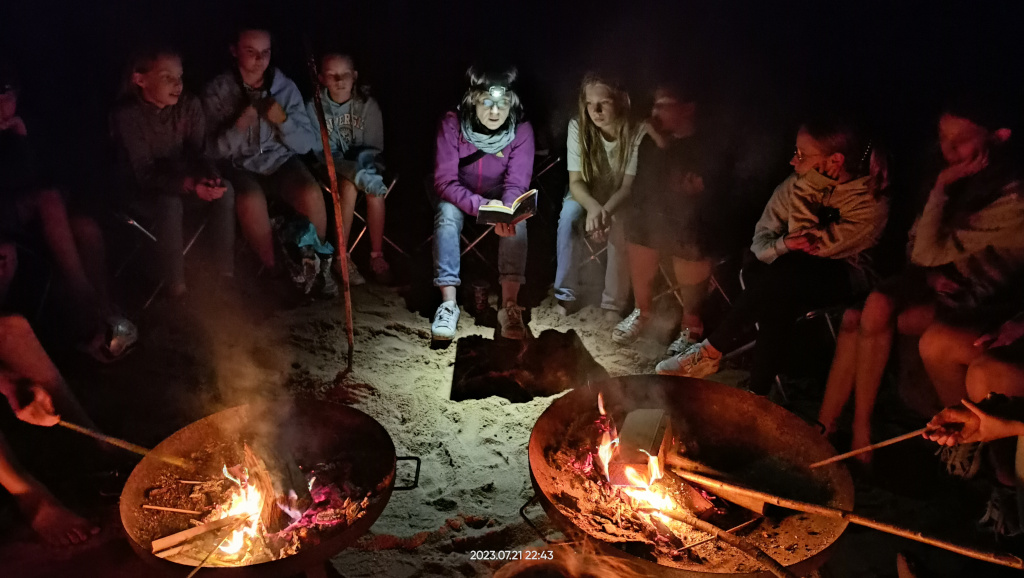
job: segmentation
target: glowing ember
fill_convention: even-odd
[[[219,519],[239,515],[248,515],[245,522],[240,529],[234,530],[229,538],[220,546],[220,550],[228,554],[234,554],[240,551],[246,544],[246,537],[253,538],[259,534],[260,515],[263,504],[262,496],[258,488],[248,480],[248,470],[244,470],[240,479],[231,475],[225,465],[222,471],[224,475],[239,486],[232,494],[227,504],[221,507]]]

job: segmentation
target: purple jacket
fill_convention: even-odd
[[[466,214],[476,216],[481,205],[492,199],[500,198],[507,206],[529,188],[532,177],[534,158],[534,138],[531,126],[527,121],[517,125],[514,141],[500,152],[501,156],[489,154],[467,166],[459,168],[459,160],[475,153],[478,149],[461,135],[459,119],[455,112],[449,112],[440,123],[437,139],[434,179],[434,191],[440,198],[455,205]]]

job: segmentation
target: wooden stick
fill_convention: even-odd
[[[58,425],[74,431],[137,454],[145,456],[150,455],[167,463],[181,467],[185,467],[185,461],[179,458],[163,456],[154,453],[150,450],[141,446],[97,432],[79,425],[62,420],[59,420]]]
[[[654,514],[659,513],[679,522],[686,524],[713,536],[738,550],[767,568],[771,573],[780,578],[797,578],[794,574],[789,571],[777,561],[769,556],[756,546],[742,537],[734,535],[715,525],[700,519],[682,510],[676,510],[664,511],[651,508],[641,508],[642,511]]]
[[[825,465],[844,460],[851,457],[903,441],[920,436],[927,431],[927,428],[923,428],[874,444],[867,446],[814,463],[808,466],[813,469]]]
[[[972,558],[1024,571],[1024,560],[1016,556],[980,550],[955,544],[887,523],[861,516],[849,511],[789,499],[737,485],[683,470],[676,470],[677,475],[691,482],[721,492],[722,498],[729,499],[728,494],[742,495],[784,508],[835,519],[842,519],[852,523],[957,553]]]
[[[150,505],[145,504],[141,506],[144,509],[146,509],[171,512],[187,514],[195,514],[193,515],[203,514],[203,512],[194,510],[183,509]]]
[[[228,527],[221,538],[217,540],[216,545],[185,578],[191,578],[203,568],[209,560],[230,536],[233,532],[239,528],[246,520],[245,517]]]
[[[728,533],[733,534],[756,524],[764,520],[764,516],[759,516],[739,525],[727,530]],[[685,546],[678,551],[682,552],[693,548],[715,539],[715,537],[706,538]]]
[[[354,346],[354,336],[352,303],[348,265],[348,258],[347,239],[343,230],[343,220],[336,168],[330,146],[324,110],[321,97],[321,89],[315,56],[307,37],[306,46],[309,70],[314,89],[313,94],[313,100],[319,126],[325,162],[327,169],[335,219],[336,231],[338,240],[339,264],[343,282],[343,293],[345,310],[347,342],[348,347],[347,356],[347,371],[351,371],[353,366]]]
[[[179,532],[153,541],[152,544],[152,551],[156,553],[187,541],[205,533],[218,530],[242,520],[249,519],[250,515],[244,513],[214,521]]]

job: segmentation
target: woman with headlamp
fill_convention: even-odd
[[[434,189],[436,205],[433,248],[435,272],[434,284],[441,289],[442,301],[436,312],[431,328],[433,340],[446,341],[454,338],[460,311],[456,299],[456,287],[460,285],[460,234],[466,214],[475,218],[482,204],[509,205],[528,189],[532,178],[534,155],[534,137],[532,127],[523,120],[523,110],[517,94],[510,88],[517,76],[516,68],[494,72],[472,67],[467,72],[468,88],[457,110],[446,113],[438,129],[434,177]],[[527,246],[527,224],[523,221],[515,225],[496,224],[495,232],[500,236],[498,266],[502,294],[498,317],[502,338],[523,339],[527,333],[517,301],[519,288],[525,281]]]

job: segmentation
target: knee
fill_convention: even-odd
[[[840,326],[840,331],[843,333],[854,333],[858,331],[861,323],[861,319],[862,315],[860,310],[854,309],[847,309],[843,315]]]
[[[984,355],[971,362],[967,370],[966,385],[969,399],[975,402],[982,400],[990,393],[994,392],[1012,396],[1021,396],[1024,392],[1024,371],[1010,363],[999,360],[988,355]]]
[[[860,317],[860,329],[862,333],[871,334],[875,334],[880,333],[891,328],[894,311],[894,304],[892,299],[888,296],[877,292],[873,292],[868,297],[866,301]]]
[[[0,339],[8,339],[20,341],[26,337],[32,334],[32,329],[27,319],[19,314],[0,317]]]
[[[184,211],[182,199],[180,196],[172,195],[159,195],[157,202],[158,212],[158,219],[162,221],[171,220],[180,221],[183,215]]]
[[[262,191],[257,189],[236,191],[235,202],[236,210],[241,214],[248,214],[261,209],[265,210],[266,204],[266,199]]]
[[[51,214],[55,212],[64,212],[65,206],[63,197],[59,191],[55,189],[46,189],[39,192],[35,195],[35,201],[41,215]]]
[[[78,216],[72,217],[69,221],[73,234],[76,239],[94,242],[98,242],[102,240],[102,232],[97,222],[93,219],[89,217]]]
[[[927,328],[921,336],[918,345],[920,354],[923,360],[927,362],[935,360],[940,360],[949,354],[953,344],[951,338],[951,333],[948,328],[941,324],[937,323]]]

